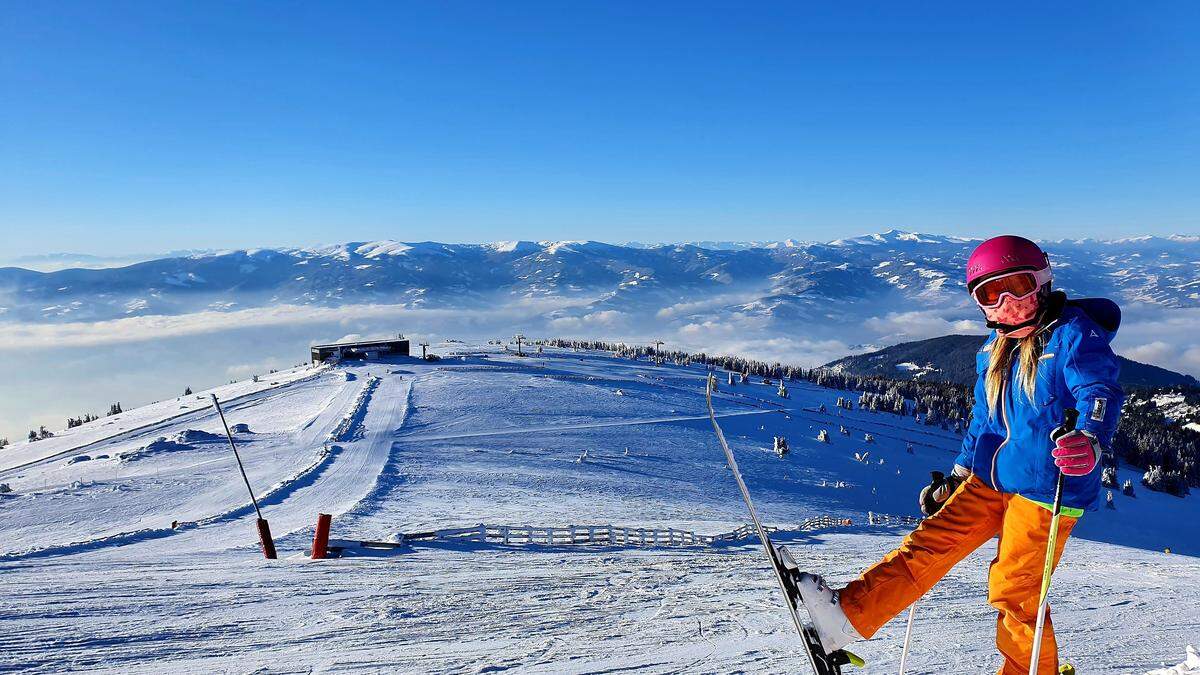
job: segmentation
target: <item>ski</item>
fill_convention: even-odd
[[[798,567],[786,547],[776,547],[771,541],[758,516],[733,454],[716,419],[712,401],[715,379],[710,373],[706,386],[706,401],[710,419],[715,432],[748,510],[755,529],[770,562],[794,625],[804,646],[807,659],[815,675],[841,675],[843,665],[864,666],[864,662],[858,657],[841,649],[830,654],[825,652],[813,627],[800,619],[799,606],[803,604],[797,587]]]

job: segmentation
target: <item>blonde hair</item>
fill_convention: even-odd
[[[1019,363],[1017,379],[1028,400],[1032,402],[1034,398],[1038,366],[1043,346],[1039,330],[1025,337],[1018,339],[998,337],[991,346],[988,366],[985,376],[985,392],[991,414],[995,417],[1002,392],[1007,382],[1015,353]]]

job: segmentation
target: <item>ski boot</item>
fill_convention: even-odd
[[[779,547],[778,552],[785,585],[790,595],[789,602],[806,608],[811,624],[804,626],[804,636],[808,649],[818,660],[822,660],[830,673],[841,673],[840,666],[844,665],[865,666],[865,662],[859,657],[843,649],[845,645],[863,638],[853,627],[843,613],[837,600],[837,592],[828,588],[821,577],[800,571],[786,547]]]
[[[806,608],[816,630],[820,637],[823,649],[827,652],[834,652],[853,642],[863,639],[847,618],[840,606],[838,599],[838,592],[828,588],[821,576],[806,573],[798,573],[797,585],[801,601]]]

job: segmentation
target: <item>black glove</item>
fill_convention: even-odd
[[[927,516],[931,516],[938,512],[946,501],[963,481],[962,477],[952,474],[948,477],[939,471],[931,471],[931,484],[924,487],[919,495],[919,503],[922,513]]]

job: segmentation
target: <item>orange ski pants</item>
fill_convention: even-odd
[[[990,566],[988,602],[998,610],[996,644],[1005,660],[1000,675],[1028,674],[1051,515],[1050,510],[1026,498],[993,490],[973,475],[964,481],[938,512],[905,537],[901,545],[840,592],[840,603],[849,620],[862,636],[869,639],[879,628],[930,590],[955,564],[999,533],[998,551]],[[1052,624],[1047,610],[1037,675],[1057,674],[1057,652]],[[1061,515],[1054,562],[1056,566],[1076,519]]]

